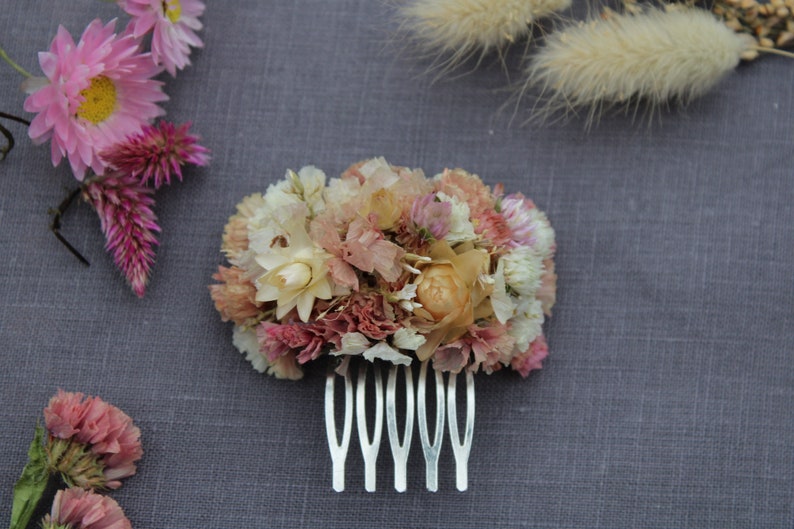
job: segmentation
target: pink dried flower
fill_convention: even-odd
[[[503,216],[494,210],[484,210],[474,221],[474,231],[493,246],[498,247],[503,247],[509,244],[512,239],[512,232]]]
[[[515,339],[507,333],[506,327],[497,321],[486,323],[469,325],[466,333],[457,340],[448,344],[440,346],[435,352],[433,364],[435,369],[457,373],[466,367],[475,372],[481,368],[488,373],[501,369],[501,363],[509,362],[511,352],[515,343]]]
[[[89,182],[83,190],[83,196],[96,210],[101,222],[101,227],[106,239],[106,249],[113,254],[115,265],[124,273],[134,292],[141,298],[144,294],[154,260],[154,246],[158,243],[155,235],[160,229],[151,208],[155,201],[150,196],[153,191],[142,186],[138,179],[130,175],[120,174],[110,174],[101,179]]]
[[[446,169],[438,178],[435,187],[436,191],[440,191],[449,196],[455,197],[460,201],[465,203],[469,206],[472,216],[478,216],[482,211],[495,209],[495,199],[489,188],[485,186],[479,176],[469,173],[462,169],[456,169],[452,170]]]
[[[548,259],[543,262],[545,271],[541,277],[541,283],[536,295],[537,299],[541,301],[542,310],[546,316],[551,316],[551,309],[554,305],[556,301],[557,275],[555,272],[555,265],[553,259]]]
[[[245,271],[235,266],[228,268],[219,265],[217,273],[212,276],[219,284],[209,286],[210,292],[216,308],[221,315],[223,321],[232,321],[237,325],[246,325],[256,318],[259,312],[259,304],[255,301],[256,287],[245,275]]]
[[[203,48],[203,43],[195,32],[203,29],[199,17],[204,13],[205,5],[199,0],[119,0],[120,7],[132,17],[129,27],[135,37],[139,38],[152,31],[152,57],[156,64],[163,64],[171,75],[175,77],[177,69],[181,70],[190,64],[190,47]]]
[[[171,182],[172,173],[182,180],[182,166],[186,164],[205,166],[209,161],[209,150],[198,144],[199,137],[188,133],[191,124],[190,122],[178,126],[166,121],[161,121],[156,125],[145,125],[140,132],[129,136],[122,142],[100,152],[100,157],[111,167],[119,171],[139,178],[144,185],[152,178],[156,189]]]
[[[118,488],[121,484],[120,479],[133,475],[136,471],[135,462],[141,458],[143,452],[140,441],[140,431],[133,423],[131,418],[118,408],[107,403],[96,397],[86,397],[81,393],[72,393],[59,390],[44,410],[45,425],[50,435],[47,446],[50,468],[61,473],[67,482],[90,488]]]
[[[297,361],[302,364],[319,357],[327,344],[337,341],[335,334],[327,327],[314,323],[304,323],[274,324],[267,322],[262,322],[257,328],[257,334],[263,354],[265,354],[270,362],[275,362],[278,358],[291,352],[297,352]]]
[[[56,167],[66,155],[76,179],[82,181],[88,168],[101,175],[106,165],[97,153],[137,132],[152,119],[165,113],[156,103],[169,99],[162,91],[162,82],[151,79],[161,71],[152,61],[150,55],[139,52],[140,42],[131,35],[118,36],[114,33],[115,20],[104,26],[99,19],[90,22],[77,44],[61,25],[48,51],[39,53],[39,62],[46,78],[43,83],[30,83],[37,86],[24,103],[24,110],[36,113],[28,132],[34,143],[41,144],[51,139],[51,159]]]
[[[345,240],[341,245],[342,259],[362,271],[370,273],[376,271],[385,281],[396,281],[401,274],[400,260],[405,253],[403,249],[391,242],[384,239],[383,233],[371,225],[368,221],[358,217],[349,226]]]
[[[443,239],[448,233],[450,229],[450,216],[452,208],[452,203],[438,200],[435,193],[431,193],[415,200],[411,209],[411,220],[420,234],[425,234],[425,239],[430,239],[426,235],[428,234],[435,239]]]
[[[116,501],[109,497],[79,488],[75,487],[58,491],[55,496],[50,514],[46,515],[42,521],[42,529],[133,529],[131,524]]]
[[[542,362],[548,355],[548,347],[544,336],[540,335],[531,343],[527,350],[514,356],[511,361],[511,367],[520,373],[522,377],[527,377],[532,370],[538,369],[542,369]]]

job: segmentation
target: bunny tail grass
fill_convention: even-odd
[[[562,29],[548,36],[527,69],[527,78],[524,89],[535,88],[540,90],[540,100],[535,109],[536,117],[544,119],[561,111],[577,113],[581,111],[588,113],[588,124],[596,120],[604,111],[621,106],[627,110],[644,102],[651,113],[671,103],[685,104],[707,92],[739,64],[741,55],[754,47],[754,40],[748,36],[735,33],[707,11],[696,8],[683,8],[666,11],[654,9],[636,15],[611,13],[603,18]]]
[[[533,24],[538,20],[569,7],[572,0],[402,0],[398,8],[398,16],[402,22],[402,27],[413,36],[421,48],[429,54],[445,57],[438,62],[448,70],[478,54],[480,58],[492,51],[502,51],[515,42],[530,34]]]

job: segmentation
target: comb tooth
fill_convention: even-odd
[[[394,481],[395,489],[399,492],[405,492],[407,488],[407,462],[413,433],[414,413],[414,392],[412,374],[410,366],[402,366],[405,379],[406,409],[403,442],[401,446],[397,425],[396,398],[396,384],[398,376],[398,366],[394,365],[390,368],[386,393],[386,410],[388,433],[395,468]]]
[[[468,481],[467,466],[473,437],[475,406],[474,382],[472,373],[467,370],[466,375],[467,390],[466,395],[466,423],[464,439],[461,443],[458,432],[456,401],[456,374],[450,373],[448,382],[447,405],[451,442],[456,464],[456,486],[459,491],[467,491]]]
[[[344,424],[341,444],[338,443],[335,420],[335,410],[334,395],[336,374],[332,371],[327,374],[325,397],[325,408],[326,430],[332,462],[333,474],[333,489],[338,492],[344,491],[345,485],[345,465],[352,428],[353,394],[352,381],[349,374],[344,375],[345,391]]]
[[[421,367],[418,381],[417,396],[417,410],[419,431],[426,464],[426,485],[428,490],[434,492],[438,490],[438,461],[444,433],[445,409],[443,375],[435,370],[436,388],[436,421],[434,437],[432,444],[429,439],[427,419],[426,394],[426,380],[429,361],[423,361]]]
[[[362,362],[359,370],[356,394],[356,413],[358,433],[362,453],[365,465],[365,489],[369,492],[376,492],[376,464],[381,438],[383,422],[383,385],[382,378],[379,367],[373,364],[373,371],[375,386],[376,401],[375,414],[376,414],[372,442],[369,441],[366,413],[366,378],[369,362]]]

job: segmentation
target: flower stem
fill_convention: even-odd
[[[9,65],[17,71],[24,76],[29,78],[34,76],[28,72],[23,68],[11,59],[2,47],[0,47],[0,58],[4,59]]]

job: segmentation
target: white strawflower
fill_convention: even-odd
[[[417,349],[426,342],[426,338],[413,329],[404,327],[396,331],[392,338],[393,345],[399,349],[415,351]]]
[[[510,328],[509,326],[508,334],[516,339],[514,351],[519,352],[525,351],[529,346],[542,332],[542,324],[544,320],[544,315],[540,301],[534,298],[519,298],[517,301],[518,305],[514,317],[509,320]]]
[[[475,240],[476,236],[474,231],[474,227],[470,219],[470,209],[467,203],[463,202],[452,196],[447,195],[439,191],[436,195],[439,200],[451,204],[450,223],[450,229],[444,239],[451,243]]]
[[[500,263],[504,266],[503,271],[506,284],[513,290],[522,296],[533,296],[540,286],[542,274],[544,270],[543,265],[543,258],[531,248],[524,246],[520,246],[511,250],[500,259]]]
[[[260,353],[259,345],[255,331],[238,326],[234,326],[233,331],[233,344],[245,357],[252,365],[255,370],[260,373],[264,373],[268,370],[269,364],[265,356]]]
[[[666,10],[651,9],[639,14],[609,14],[582,24],[578,24],[550,33],[529,67],[527,83],[540,87],[548,99],[548,110],[585,108],[590,110],[590,120],[603,110],[615,105],[627,105],[642,100],[649,102],[652,108],[664,106],[672,102],[686,103],[706,93],[738,64],[742,55],[756,45],[752,37],[736,33],[706,10],[693,7]]]

